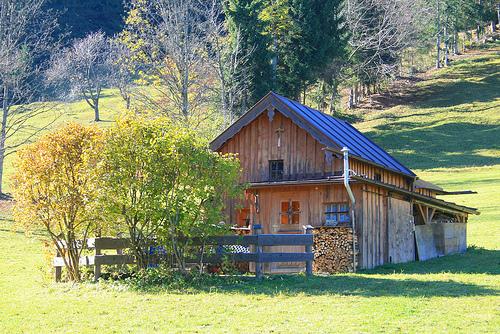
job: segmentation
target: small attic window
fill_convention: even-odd
[[[375,173],[374,176],[374,180],[380,182],[382,181],[382,178],[380,173]]]
[[[270,181],[281,181],[283,178],[283,171],[284,165],[283,160],[269,160],[269,175]]]

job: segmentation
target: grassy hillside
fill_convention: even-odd
[[[500,327],[500,280],[500,229],[500,119],[499,50],[491,51],[458,61],[452,67],[430,73],[401,104],[384,111],[365,110],[357,127],[367,133],[425,179],[451,190],[474,189],[479,194],[447,197],[445,199],[480,208],[481,216],[470,217],[468,241],[472,246],[466,254],[445,257],[425,262],[388,266],[360,273],[307,278],[301,276],[273,277],[260,284],[251,279],[231,282],[223,278],[215,279],[202,287],[192,287],[184,291],[131,291],[120,285],[86,284],[75,286],[51,283],[47,276],[46,264],[48,260],[41,250],[40,235],[28,238],[21,232],[12,232],[12,224],[7,215],[0,225],[0,333],[27,332],[149,332],[173,332],[182,333],[205,332],[283,333],[344,332],[465,333],[469,332],[496,333]],[[70,106],[70,112],[57,122],[73,119],[84,123],[91,122],[92,114],[81,102]],[[110,109],[120,100],[110,96],[105,99],[103,109]],[[112,119],[116,112],[104,111],[103,119]]]
[[[367,134],[402,162],[410,167],[423,179],[430,181],[450,190],[475,190],[479,194],[456,196],[441,196],[442,199],[478,208],[482,211],[480,216],[470,217],[469,234],[469,244],[498,249],[500,248],[500,64],[500,47],[484,51],[476,51],[474,55],[456,60],[451,67],[430,72],[401,98],[402,103],[382,111],[374,110],[365,110],[357,111],[357,117],[363,119],[355,126]]]
[[[470,58],[458,60],[450,67],[428,73],[425,79],[414,86],[411,94],[402,98],[403,104],[381,111],[368,112],[356,127],[369,135],[403,162],[415,169],[424,169],[500,165],[500,48],[495,51],[484,52]]]
[[[47,108],[48,111],[34,118],[29,120],[28,125],[34,128],[40,128],[45,127],[50,124],[43,133],[54,129],[69,122],[77,122],[83,124],[94,124],[94,114],[92,110],[85,101],[76,101],[69,103],[55,102],[52,109]],[[110,125],[118,116],[122,110],[125,110],[125,105],[122,99],[116,91],[111,89],[107,89],[102,92],[102,98],[99,103],[101,119],[99,126],[105,127]],[[14,170],[15,154],[11,154],[6,159],[5,164],[4,187],[4,192],[9,193],[10,189],[10,178]],[[7,141],[7,146],[16,144],[26,139],[27,133],[19,131]]]

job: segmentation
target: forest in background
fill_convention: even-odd
[[[122,0],[47,0],[44,5],[44,10],[49,11],[58,11],[58,22],[62,31],[68,33],[67,39],[68,42],[75,38],[81,38],[92,32],[101,30],[109,36],[112,36],[117,33],[123,28],[126,11],[126,3]]]

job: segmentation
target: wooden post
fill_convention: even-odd
[[[308,260],[307,262],[306,260],[306,275],[308,276],[312,276],[312,266],[313,262],[312,260]],[[309,225],[305,225],[307,226],[304,226],[305,234],[312,234],[313,226]],[[308,253],[312,253],[312,245],[306,245],[305,248],[305,252]]]
[[[62,267],[60,266],[55,266],[55,280],[56,282],[60,282],[61,281],[62,271]],[[56,250],[56,257],[61,257],[59,250]]]
[[[123,254],[123,249],[119,248],[116,249],[118,255],[123,255],[124,253]],[[125,235],[123,232],[119,232],[118,234],[117,232],[117,238],[124,238],[124,234]]]
[[[260,224],[256,224],[254,225],[253,226],[253,234],[257,236],[257,243],[255,248],[255,252],[257,255],[257,259],[255,263],[255,275],[257,279],[261,279],[263,275],[262,270],[263,272],[262,264],[260,261],[260,256],[262,252],[262,247],[259,243],[259,237],[258,237],[262,232],[262,228]]]
[[[101,266],[97,261],[97,255],[101,255],[101,249],[100,249],[96,247],[95,249],[95,253],[94,262],[95,260],[94,267],[94,281],[97,282],[101,274]]]

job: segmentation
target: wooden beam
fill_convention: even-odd
[[[315,258],[313,253],[307,253],[260,253],[260,262],[302,262],[311,261]]]
[[[229,259],[233,261],[248,262],[257,262],[261,263],[280,262],[303,262],[310,261],[314,260],[314,254],[306,252],[300,253],[280,253],[282,252],[274,253],[263,253],[258,252],[254,253],[229,253],[215,254],[207,255],[202,258],[205,263],[215,263],[220,262],[225,258]],[[189,259],[187,263],[195,263],[201,260],[200,256],[196,256]]]
[[[429,223],[433,221],[432,220],[436,210],[436,208],[432,208],[432,210],[430,214],[429,213],[429,217],[428,219]]]
[[[98,249],[102,250],[113,249],[124,249],[130,247],[130,240],[126,238],[99,237],[101,238],[91,238],[87,239],[87,247],[91,249]]]
[[[422,206],[423,205],[416,203],[418,204],[416,204],[418,208],[422,218],[423,219],[425,224],[427,224],[427,217],[424,212]]]
[[[135,259],[133,256],[125,255],[97,255],[95,256],[83,256],[79,258],[79,264],[83,266],[98,265],[104,265],[125,264],[131,264],[135,263]],[[63,257],[55,257],[52,264],[56,267],[63,267],[65,266]]]
[[[299,245],[304,246],[313,245],[313,234],[302,234],[304,235],[296,234],[285,235],[275,234],[261,234],[258,239],[258,245],[265,246],[290,245]]]
[[[466,213],[479,215],[480,213],[477,209],[464,206],[434,198],[432,198],[398,187],[359,176],[354,175],[350,177],[355,180],[369,184],[376,185],[395,192],[401,194],[407,195],[414,199],[416,202],[421,203],[428,206],[437,208],[439,210],[445,212],[449,212],[454,214],[458,212],[462,214]]]
[[[415,199],[415,203],[421,203],[426,206],[437,209],[439,211],[452,214],[460,214],[456,212],[458,211],[457,210],[449,209],[448,208],[437,205],[432,204]],[[480,214],[476,212],[475,214]]]

